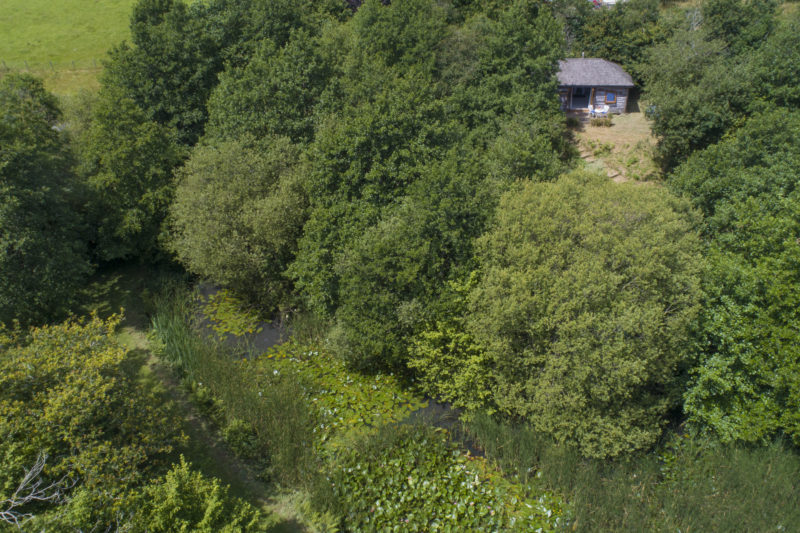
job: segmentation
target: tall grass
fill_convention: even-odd
[[[184,374],[197,390],[204,391],[216,400],[224,425],[223,432],[234,436],[240,450],[247,448],[246,455],[266,465],[269,476],[275,480],[291,486],[302,485],[316,471],[312,450],[312,434],[314,422],[301,385],[294,375],[269,373],[256,362],[238,357],[237,350],[201,333],[196,326],[195,310],[190,295],[184,290],[172,288],[156,299],[155,312],[152,319],[152,332],[154,351]]]
[[[723,446],[706,440],[678,437],[663,446],[660,452],[636,456],[625,461],[605,462],[584,459],[574,450],[539,435],[528,427],[509,425],[480,414],[465,426],[466,433],[506,470],[526,478],[536,476],[536,482],[567,497],[573,509],[573,518],[569,527],[579,531],[625,531],[684,532],[796,531],[800,530],[800,458],[795,451],[779,442],[763,447]]]

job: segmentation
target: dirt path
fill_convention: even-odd
[[[221,438],[219,431],[200,411],[187,395],[173,371],[150,352],[147,334],[150,324],[148,300],[160,290],[165,272],[138,264],[125,264],[108,267],[97,272],[84,290],[83,302],[76,314],[87,315],[94,311],[103,318],[124,309],[124,319],[117,333],[119,341],[129,349],[128,363],[131,371],[143,386],[174,406],[176,420],[188,438],[187,446],[178,450],[193,466],[208,476],[217,478],[225,485],[229,485],[231,493],[277,516],[281,521],[267,530],[274,533],[310,531],[301,522],[297,493],[279,493],[276,488],[261,481],[251,467],[237,458]]]
[[[219,431],[198,409],[188,397],[172,370],[159,361],[148,349],[147,337],[143,331],[132,326],[126,326],[120,329],[120,339],[131,351],[134,358],[139,358],[144,363],[140,372],[142,378],[149,386],[157,388],[173,405],[183,431],[188,437],[187,446],[177,451],[207,476],[215,477],[230,488],[231,493],[276,516],[281,520],[267,531],[273,533],[308,532],[292,505],[292,494],[279,494],[274,487],[262,482],[251,467],[237,458],[229,449],[220,436]]]

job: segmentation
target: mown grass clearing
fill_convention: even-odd
[[[134,0],[62,0],[56,3],[46,0],[4,0],[0,14],[0,33],[3,37],[0,41],[0,74],[4,71],[26,71],[43,77],[48,89],[59,95],[72,94],[83,88],[94,90],[97,86],[97,77],[102,67],[101,63],[110,47],[129,37],[129,19]]]
[[[588,123],[582,124],[575,130],[577,145],[582,156],[592,168],[597,168],[617,181],[646,181],[656,179],[660,172],[653,158],[656,141],[651,132],[649,124],[641,111],[623,115],[613,116],[611,127],[598,127]]]

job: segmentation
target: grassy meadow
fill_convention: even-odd
[[[63,0],[54,3],[48,0],[1,0],[0,5],[0,68],[0,73],[8,71],[27,71],[43,77],[48,89],[59,95],[72,94],[83,88],[92,89],[97,87],[101,63],[112,46],[128,37],[130,12],[136,0]]]

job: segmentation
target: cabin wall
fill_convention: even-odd
[[[609,111],[613,113],[625,113],[626,111],[629,90],[628,88],[596,87],[594,90],[594,106],[596,107],[604,105],[609,105]],[[613,103],[608,101],[608,94],[613,95]]]
[[[617,87],[586,87],[587,90],[594,92],[594,101],[589,103],[593,103],[596,108],[605,105],[609,105],[609,112],[621,114],[626,112],[629,89]],[[562,110],[579,109],[573,106],[573,101],[572,94],[574,87],[559,86],[559,97]],[[613,94],[613,102],[608,102],[608,95]]]

